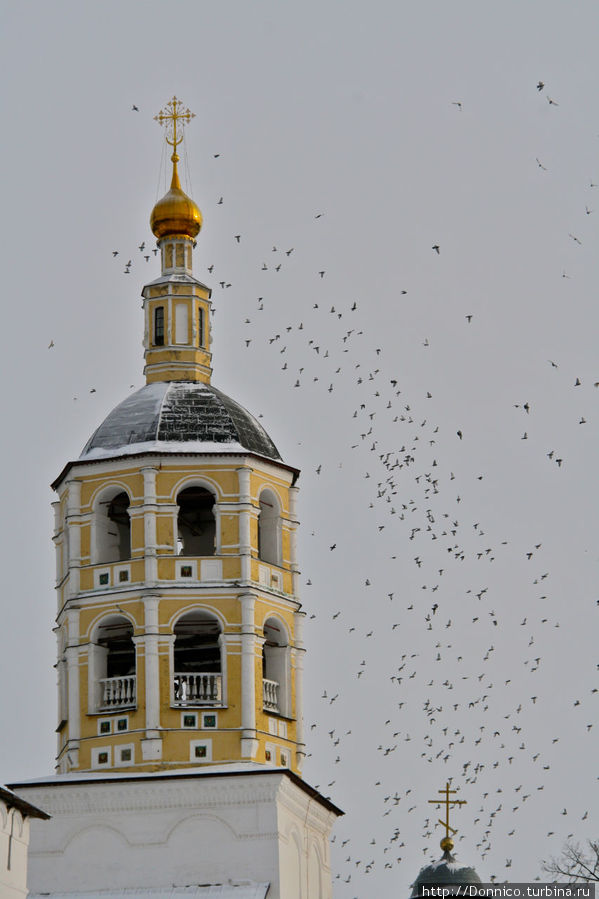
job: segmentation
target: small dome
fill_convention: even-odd
[[[440,860],[422,868],[412,886],[411,899],[416,899],[423,896],[423,887],[435,887],[480,884],[480,879],[474,868],[459,863],[447,849]]]
[[[198,381],[153,382],[133,393],[111,411],[86,444],[80,456],[80,460],[100,459],[145,452],[178,453],[230,452],[237,453],[250,452],[274,460],[281,460],[277,448],[259,422],[239,404],[211,385]]]
[[[202,227],[202,216],[199,208],[195,202],[185,194],[173,177],[173,183],[167,194],[158,201],[152,211],[150,219],[151,229],[158,240],[165,237],[186,236],[192,239],[196,237]]]

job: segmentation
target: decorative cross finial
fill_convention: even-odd
[[[446,814],[445,815],[445,821],[438,819],[439,823],[445,828],[445,836],[441,841],[441,848],[445,851],[451,851],[454,845],[453,841],[450,836],[450,832],[455,835],[456,829],[452,828],[449,823],[449,817],[450,805],[461,805],[466,804],[466,800],[449,799],[450,794],[454,794],[458,791],[450,789],[450,785],[448,781],[445,788],[438,791],[439,793],[444,794],[444,798],[437,800],[428,800],[428,802],[438,805],[445,805]]]
[[[183,138],[177,135],[177,123],[181,121],[181,128],[191,120],[196,115],[187,108],[184,108],[182,103],[174,95],[172,100],[167,103],[164,109],[159,112],[154,118],[160,125],[165,125],[167,129],[166,139],[168,144],[172,146],[175,154],[176,148]]]

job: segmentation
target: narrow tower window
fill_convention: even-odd
[[[200,307],[198,310],[198,332],[199,346],[204,347],[204,310]]]
[[[177,502],[179,508],[177,522],[177,554],[187,556],[214,556],[215,550],[216,525],[213,510],[215,500],[214,495],[204,488],[198,487],[190,487],[178,493]]]
[[[159,306],[154,308],[154,345],[159,346],[164,346],[164,306]]]

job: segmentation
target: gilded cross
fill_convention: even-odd
[[[183,140],[182,134],[177,135],[177,124],[180,123],[181,132],[184,125],[188,123],[196,115],[187,108],[184,108],[182,103],[174,95],[172,100],[167,103],[164,109],[159,112],[154,118],[160,125],[165,125],[167,129],[166,140],[168,144],[172,146],[175,153],[177,145]]]
[[[438,819],[440,824],[445,827],[445,840],[450,840],[450,832],[455,835],[456,829],[452,828],[449,823],[449,813],[451,805],[461,805],[466,804],[466,800],[450,799],[450,794],[454,794],[458,791],[450,789],[450,785],[448,781],[445,788],[438,791],[439,793],[444,794],[444,798],[437,800],[427,800],[431,803],[438,805],[445,805],[445,821]]]

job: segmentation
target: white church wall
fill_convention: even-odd
[[[10,899],[27,896],[27,855],[29,839],[29,821],[15,808],[9,808],[0,798],[0,895],[5,899]]]
[[[279,843],[279,873],[281,888],[281,896],[285,899],[332,899],[332,890],[329,845],[329,837],[336,815],[321,803],[309,797],[291,781],[286,781],[281,784],[278,797]]]
[[[226,884],[231,881],[270,882],[269,899],[330,899],[331,891],[323,891],[322,884],[329,882],[328,839],[336,815],[282,771],[261,769],[256,773],[211,773],[209,768],[193,774],[147,775],[129,779],[118,775],[76,782],[71,777],[51,778],[44,782],[17,785],[18,793],[30,802],[38,803],[49,811],[53,820],[40,826],[33,822],[29,866],[30,889],[34,893],[125,888],[184,886],[202,884]]]
[[[5,899],[15,899],[27,896],[28,849],[30,837],[30,818],[47,819],[47,814],[34,806],[22,801],[10,790],[0,787],[0,898]]]

